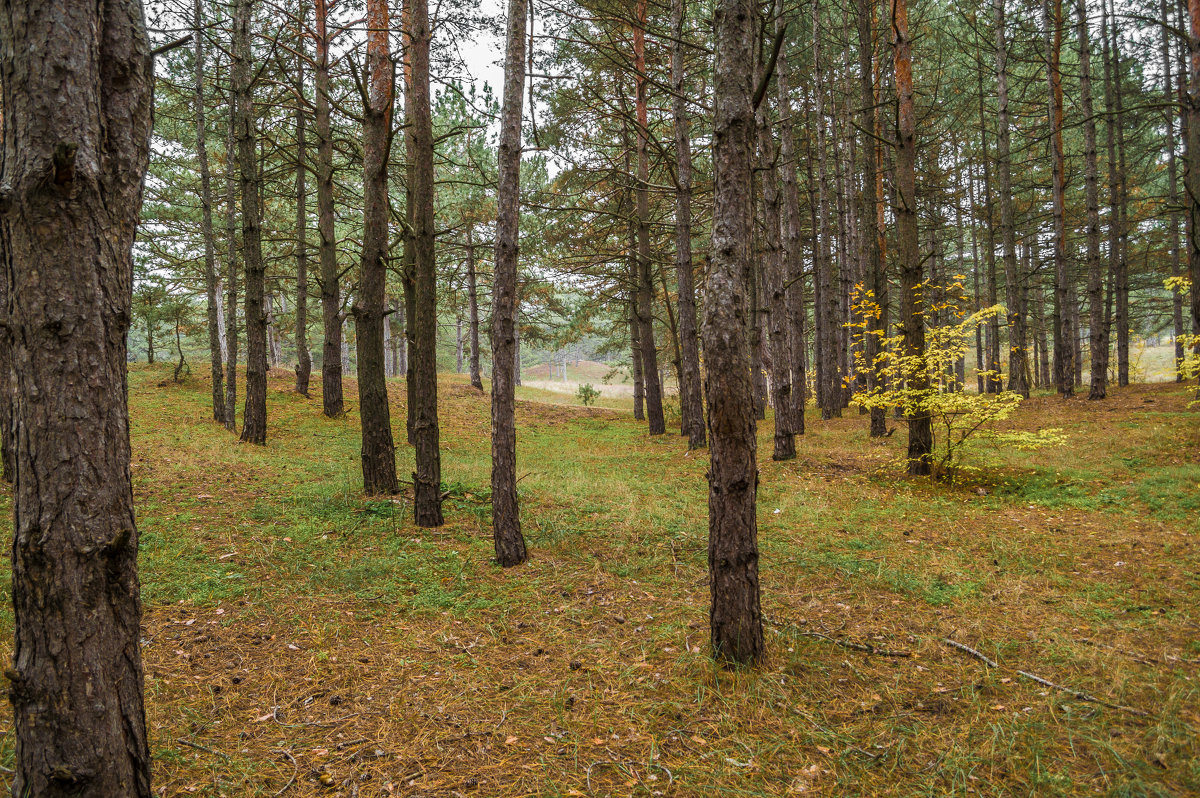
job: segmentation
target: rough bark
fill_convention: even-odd
[[[1129,385],[1130,369],[1130,336],[1128,246],[1128,192],[1124,135],[1123,79],[1115,7],[1114,3],[1110,48],[1114,121],[1116,142],[1116,178],[1118,189],[1118,198],[1116,226],[1117,236],[1116,259],[1114,263],[1114,279],[1116,343],[1118,363],[1118,386],[1123,387]]]
[[[316,172],[317,180],[317,217],[319,240],[319,256],[323,335],[322,358],[322,399],[324,415],[330,418],[340,417],[344,413],[342,351],[342,326],[340,277],[337,259],[334,222],[333,175],[333,138],[330,115],[330,94],[329,51],[331,38],[328,28],[327,0],[315,0],[316,17],[315,100],[315,128],[318,140]]]
[[[516,345],[517,272],[519,252],[519,189],[521,155],[521,124],[526,57],[525,40],[528,10],[527,0],[509,0],[503,100],[498,158],[498,177],[496,243],[494,270],[491,340],[493,359],[492,392],[492,494],[494,547],[497,561],[503,567],[516,566],[528,557],[521,529],[516,488],[516,439],[514,413],[514,380],[516,365]]]
[[[131,317],[132,253],[150,147],[153,68],[140,1],[28,3],[0,1],[0,76],[4,156],[0,172],[0,243],[11,349],[15,477],[13,489],[12,593],[15,634],[12,666],[6,670],[16,735],[13,795],[43,798],[131,796],[149,798],[151,792],[140,645],[140,593],[137,569],[138,538],[131,485],[125,342]]]
[[[837,312],[839,300],[835,284],[834,266],[830,240],[830,208],[826,134],[826,116],[824,108],[824,73],[821,56],[820,4],[813,3],[813,52],[816,77],[814,89],[817,160],[817,228],[813,233],[817,243],[814,258],[817,380],[817,399],[823,420],[841,416],[840,396],[842,391],[837,363]]]
[[[362,257],[353,313],[355,321],[359,403],[361,424],[361,458],[364,492],[370,495],[394,494],[398,488],[385,370],[384,327],[386,312],[386,265],[389,213],[388,190],[388,167],[394,100],[394,75],[389,46],[390,19],[386,0],[367,0],[367,92],[363,123],[364,213]]]
[[[433,140],[430,98],[430,45],[432,37],[428,14],[428,0],[409,0],[409,60],[411,67],[410,103],[413,156],[411,167],[412,241],[413,249],[414,315],[410,322],[414,332],[411,358],[413,365],[413,386],[416,397],[413,429],[416,469],[413,478],[415,488],[414,519],[420,527],[442,526],[440,451],[437,400],[436,350],[437,320],[434,196]]]
[[[706,439],[699,359],[699,344],[691,242],[692,230],[692,213],[691,208],[693,175],[690,132],[686,94],[686,77],[684,61],[685,0],[672,0],[671,82],[674,93],[672,104],[676,162],[675,231],[679,353],[679,389],[682,431],[687,436],[689,449],[704,448]]]
[[[266,441],[267,309],[265,305],[265,266],[263,258],[261,236],[260,179],[257,156],[257,134],[253,96],[250,30],[252,0],[237,0],[234,7],[233,69],[232,73],[236,123],[235,129],[241,205],[242,257],[245,275],[244,308],[247,347],[246,387],[241,438],[243,442],[264,445]]]
[[[901,281],[901,322],[904,333],[904,355],[923,363],[925,358],[925,298],[921,295],[922,271],[917,214],[915,117],[911,47],[906,0],[891,0],[891,14],[896,88],[898,104],[895,156],[897,199],[896,216],[898,257]],[[931,419],[927,412],[917,410],[908,414],[908,472],[912,475],[928,475],[931,471],[933,437]],[[909,389],[919,392],[928,388],[928,373],[923,367],[907,375]]]
[[[702,333],[706,360],[706,391],[711,459],[709,475],[709,563],[711,602],[710,617],[711,641],[714,657],[730,662],[753,663],[765,655],[759,591],[756,510],[757,481],[755,423],[752,413],[752,385],[749,372],[748,318],[751,169],[754,118],[751,103],[755,6],[748,0],[718,0],[714,10],[715,43],[713,164],[714,168],[714,210],[711,269],[708,276]]]
[[[201,0],[195,0],[193,6],[193,30],[195,88],[194,92],[197,160],[200,180],[201,232],[203,243],[203,262],[206,296],[207,325],[210,353],[212,412],[214,421],[224,424],[225,416],[223,356],[220,337],[219,284],[216,264],[214,228],[213,224],[211,174],[207,150],[207,128],[204,90],[206,57],[204,41]]]
[[[1180,213],[1181,201],[1178,190],[1178,172],[1176,126],[1178,119],[1178,103],[1175,94],[1174,78],[1175,60],[1172,56],[1170,26],[1172,21],[1167,0],[1162,0],[1160,7],[1163,25],[1161,31],[1164,90],[1164,99],[1168,109],[1164,116],[1167,130],[1168,196],[1170,205],[1169,218],[1169,243],[1171,255],[1171,272],[1175,277],[1183,274],[1180,234]],[[1177,381],[1182,381],[1184,377],[1180,366],[1185,355],[1183,338],[1185,331],[1183,320],[1183,292],[1175,291],[1172,298],[1172,315]]]

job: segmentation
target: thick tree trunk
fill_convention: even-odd
[[[209,341],[212,407],[213,420],[224,424],[225,416],[223,356],[220,337],[219,284],[216,263],[212,203],[211,175],[207,150],[207,128],[204,89],[206,56],[204,46],[202,7],[200,0],[194,0],[193,9],[194,71],[196,84],[194,93],[197,155],[200,180],[201,228],[203,243],[204,271],[206,294],[207,328]]]
[[[364,216],[362,259],[353,312],[355,323],[362,444],[361,455],[364,490],[368,495],[394,494],[398,488],[384,361],[383,331],[386,312],[386,266],[389,214],[388,189],[388,167],[394,99],[394,75],[389,46],[390,22],[386,0],[367,0],[367,98],[363,122]]]
[[[315,126],[318,139],[317,164],[317,218],[319,238],[319,256],[323,335],[322,360],[322,399],[324,416],[337,419],[344,413],[342,351],[342,329],[340,279],[336,249],[333,188],[333,137],[330,116],[330,95],[329,50],[331,37],[328,28],[327,0],[315,0],[316,17],[315,102]]]
[[[635,85],[637,172],[636,190],[637,238],[636,250],[638,273],[636,310],[638,319],[645,390],[646,412],[649,435],[665,434],[665,425],[653,322],[653,288],[650,235],[649,201],[648,106],[644,35],[647,22],[647,0],[637,0],[636,9],[638,21],[633,30]]]
[[[413,151],[411,191],[413,234],[415,314],[411,322],[415,335],[411,354],[416,402],[413,429],[416,469],[414,476],[414,519],[420,527],[442,526],[440,453],[437,398],[436,343],[437,329],[437,299],[435,245],[433,142],[429,84],[431,31],[429,23],[427,0],[410,0],[409,58],[411,69],[411,120]]]
[[[925,360],[925,299],[921,294],[922,273],[917,216],[915,119],[911,46],[908,29],[907,0],[891,0],[891,15],[893,30],[893,48],[898,102],[896,150],[896,179],[898,198],[896,210],[898,259],[901,273],[901,322],[904,332],[904,356],[923,364]],[[933,437],[931,418],[927,412],[919,410],[908,414],[908,472],[912,475],[926,475],[931,472]],[[919,367],[907,375],[907,388],[918,393],[928,388],[928,375],[925,367]]]
[[[467,247],[468,255],[467,268],[469,312],[469,340],[470,352],[469,363],[471,384],[478,390],[482,390],[482,382],[480,366],[480,348],[477,275],[475,246],[473,238],[473,228],[468,228],[467,235]]]
[[[516,439],[514,413],[514,379],[516,367],[516,346],[517,273],[519,250],[519,189],[521,154],[521,124],[525,67],[525,40],[528,9],[527,0],[509,0],[504,85],[498,164],[497,218],[491,335],[493,362],[492,387],[492,493],[494,546],[497,562],[504,567],[514,566],[526,560],[527,552],[521,529],[516,488]]]
[[[1105,398],[1107,378],[1102,350],[1105,345],[1103,311],[1103,274],[1100,253],[1100,234],[1097,145],[1091,79],[1090,45],[1086,3],[1079,0],[1077,7],[1077,36],[1079,47],[1081,113],[1084,117],[1086,228],[1086,257],[1088,280],[1090,371],[1089,399],[1096,400]]]
[[[308,310],[308,255],[307,234],[308,204],[307,183],[307,154],[306,127],[307,111],[301,99],[297,104],[295,122],[296,126],[297,164],[296,187],[296,251],[297,266],[296,297],[295,339],[297,359],[296,372],[296,392],[308,397],[312,363],[307,338]],[[297,83],[303,87],[303,58],[297,58]],[[302,37],[295,46],[303,48]]]
[[[150,798],[151,792],[140,643],[141,604],[137,568],[138,539],[131,486],[125,343],[131,312],[132,254],[150,148],[153,69],[140,1],[34,3],[5,1],[0,3],[0,82],[4,149],[0,177],[0,244],[10,337],[15,475],[13,490],[12,590],[15,636],[12,665],[6,671],[15,728],[13,795],[43,798]]]
[[[704,448],[706,439],[699,359],[699,348],[691,241],[692,231],[692,160],[684,62],[685,0],[672,0],[672,21],[671,66],[673,125],[676,149],[675,255],[678,298],[679,386],[682,432],[687,436],[689,449]]]
[[[749,372],[748,320],[751,223],[751,170],[754,117],[751,102],[755,6],[747,0],[719,0],[714,10],[715,43],[713,164],[714,168],[714,209],[711,268],[707,279],[703,327],[711,466],[709,472],[709,563],[711,602],[710,619],[712,652],[718,659],[741,663],[758,662],[765,654],[759,592],[756,511],[757,480],[755,422],[752,413],[752,385]]]
[[[266,441],[267,311],[265,304],[265,270],[261,239],[260,180],[256,148],[257,135],[253,97],[250,30],[252,0],[237,0],[234,9],[233,70],[232,74],[235,105],[237,152],[240,188],[243,253],[243,263],[245,271],[245,321],[247,344],[246,393],[241,438],[243,442],[264,445]]]
[[[1029,397],[1028,372],[1028,341],[1026,317],[1022,312],[1021,292],[1024,278],[1021,274],[1017,255],[1011,168],[1011,128],[1009,106],[1006,33],[1005,28],[1005,0],[994,0],[995,17],[997,95],[998,99],[996,160],[1000,209],[1000,221],[1006,288],[1006,313],[1009,332],[1008,380],[1007,389],[1025,397]]]

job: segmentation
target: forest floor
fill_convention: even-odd
[[[440,402],[447,525],[436,530],[414,528],[408,498],[366,499],[359,492],[357,401],[343,420],[322,419],[319,400],[293,395],[283,371],[271,379],[269,445],[243,446],[207,418],[208,385],[198,376],[176,386],[163,366],[131,371],[133,477],[141,537],[147,706],[157,794],[168,796],[384,796],[1175,795],[1200,793],[1200,417],[1174,384],[1124,388],[1102,404],[1037,396],[1020,408],[1011,426],[1063,428],[1067,444],[1037,452],[999,451],[964,485],[939,484],[898,475],[904,429],[882,443],[868,443],[862,416],[810,422],[795,462],[770,461],[770,422],[760,427],[762,590],[770,658],[757,670],[724,670],[708,658],[705,453],[689,454],[676,434],[653,439],[624,412],[541,402],[551,396],[525,389],[518,407],[522,516],[532,560],[505,572],[490,562],[488,401],[458,377],[442,377]],[[13,732],[6,701],[0,712],[0,763],[11,767]],[[395,383],[393,419],[403,441],[403,384]],[[1089,701],[1018,674],[1018,670],[1088,695]],[[943,640],[972,647],[998,663],[994,668]],[[400,445],[401,474],[411,472],[412,448]],[[7,598],[0,639],[12,639]]]

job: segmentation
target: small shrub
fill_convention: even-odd
[[[602,393],[589,383],[579,384],[577,392],[577,398],[586,406],[591,406]]]

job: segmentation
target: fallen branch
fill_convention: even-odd
[[[992,668],[1000,668],[998,663],[975,649],[947,638],[943,638],[942,642],[967,654],[983,662]]]
[[[860,643],[815,632],[807,631],[796,632],[801,636],[825,640],[841,647],[879,656],[906,658],[912,657],[912,652],[904,650],[893,650],[880,648],[868,643]]]
[[[228,759],[228,755],[222,752],[188,740],[184,738],[178,738],[177,742],[183,745],[203,752],[223,758]]]
[[[277,798],[289,789],[295,781],[299,771],[299,767],[297,762],[293,756],[289,751],[282,749],[275,749],[276,751],[285,755],[290,760],[294,767],[294,771],[290,779],[279,791],[274,794],[273,798]]]
[[[1151,717],[1150,713],[1130,706],[1113,703],[1084,692],[1058,684],[1030,672],[1016,669],[1017,674],[1043,686],[1063,692],[1081,701],[1093,703],[1141,717]],[[992,668],[1000,668],[1000,664],[975,649],[947,638],[943,638],[942,642],[971,656],[983,662]]]

